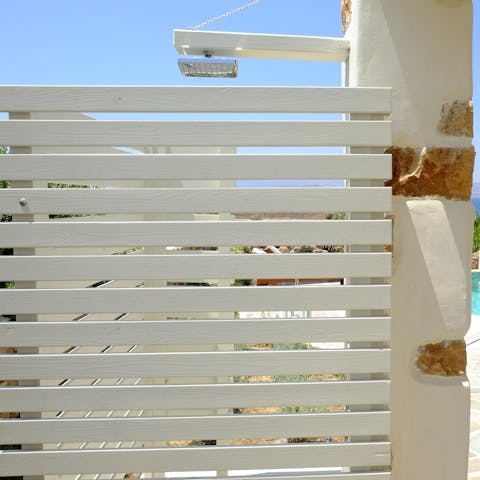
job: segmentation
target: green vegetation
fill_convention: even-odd
[[[230,285],[235,286],[249,286],[253,285],[253,280],[251,279],[235,279],[233,283]]]
[[[234,253],[238,254],[247,253],[247,254],[252,252],[251,251],[253,247],[249,246],[233,246],[235,247],[231,247],[231,251]]]
[[[474,226],[473,239],[472,246],[472,252],[476,252],[480,250],[480,216],[475,217]]]
[[[328,220],[342,220],[346,219],[346,215],[345,212],[338,212],[334,213],[327,213],[326,218]]]

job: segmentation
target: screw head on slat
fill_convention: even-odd
[[[18,203],[22,206],[26,206],[27,204],[28,203],[26,198],[23,197],[19,199]]]

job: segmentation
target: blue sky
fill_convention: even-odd
[[[335,86],[341,83],[340,64],[320,62],[295,62],[253,59],[240,59],[238,78],[217,80],[184,78],[180,74],[176,64],[178,56],[173,46],[172,29],[187,28],[238,6],[248,0],[0,0],[1,26],[0,56],[2,64],[0,84],[73,84],[204,85],[302,85]],[[205,28],[210,30],[331,36],[341,36],[340,0],[264,0],[259,4]],[[480,79],[480,14],[475,10],[474,67],[474,102],[479,103]],[[480,151],[480,121],[475,126],[475,148]],[[474,181],[480,182],[480,165],[476,168]]]

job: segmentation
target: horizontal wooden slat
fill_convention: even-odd
[[[0,346],[42,346],[69,345],[73,342],[77,345],[177,344],[251,343],[341,342],[346,341],[384,341],[390,338],[390,317],[355,317],[350,318],[267,319],[187,320],[130,321],[78,322],[0,322]]]
[[[55,188],[33,189],[10,188],[0,190],[0,212],[13,214],[38,213],[63,214],[78,213],[208,213],[226,212],[230,213],[251,212],[341,212],[345,211],[360,212],[382,212],[391,210],[391,189],[386,187],[376,188],[330,188],[306,187],[300,188],[286,187],[284,188],[157,188],[101,189]],[[22,206],[20,199],[27,204]]]
[[[350,277],[388,277],[391,273],[391,253],[323,253],[314,254],[251,255],[247,254],[156,255],[62,256],[8,256],[0,257],[0,279],[8,281],[23,280],[78,280],[103,278],[114,279],[205,279],[228,278],[327,278]]]
[[[32,443],[119,440],[138,440],[147,441],[181,439],[185,440],[206,439],[267,438],[336,436],[361,435],[388,435],[390,430],[390,412],[371,412],[294,414],[260,415],[202,416],[186,417],[162,417],[91,419],[30,420],[24,419],[1,420],[0,439],[1,444],[12,443]]]
[[[114,246],[118,245],[137,246],[158,246],[162,245],[185,246],[257,245],[332,244],[382,245],[391,243],[391,220],[359,220],[345,221],[341,220],[299,221],[260,221],[180,222],[93,222],[86,224],[63,222],[48,223],[50,222],[20,223],[3,222],[0,226],[0,247],[61,247]]]
[[[178,52],[182,54],[203,56],[206,50],[211,51],[216,56],[300,60],[333,61],[344,62],[348,59],[350,42],[347,38],[339,37],[327,37],[296,35],[249,33],[235,32],[222,32],[199,30],[192,28],[186,30],[174,30],[174,44]]]
[[[362,473],[329,473],[324,471],[318,474],[297,474],[290,472],[285,472],[285,474],[277,473],[276,476],[267,472],[263,475],[259,474],[255,474],[255,480],[391,480],[391,475],[389,471],[377,471]],[[202,477],[203,480],[231,480],[231,477]],[[234,475],[235,480],[252,480],[252,477],[247,475],[245,476]],[[153,478],[150,480],[160,480],[160,478]]]
[[[36,451],[21,452],[7,451],[0,453],[0,476],[45,474],[129,472],[133,471],[154,472],[159,470],[172,471],[182,470],[188,465],[188,470],[243,469],[260,469],[336,467],[343,466],[382,466],[390,464],[390,442],[367,442],[363,443],[259,446],[221,447],[198,447],[123,449]]]
[[[120,377],[178,377],[250,375],[289,375],[323,373],[382,373],[390,370],[390,351],[386,349],[356,349],[332,350],[313,350],[259,351],[172,353],[88,354],[74,355],[70,354],[14,355],[0,355],[0,378],[7,379],[88,378],[93,376],[113,378]]]
[[[66,410],[79,411],[87,409],[106,411],[118,409],[173,409],[210,408],[236,408],[278,406],[315,406],[351,404],[374,404],[383,405],[389,403],[390,395],[390,382],[386,380],[372,380],[368,381],[351,381],[272,383],[220,384],[202,385],[163,385],[68,387],[0,387],[0,411],[53,411]]]
[[[0,86],[0,111],[16,112],[21,111],[39,111],[136,112],[259,112],[296,113],[389,113],[391,108],[391,88],[346,88],[324,87],[278,87],[274,86],[254,87],[243,86],[237,87],[185,86],[19,86]]]
[[[325,154],[321,155],[281,154],[220,154],[212,155],[204,154],[106,155],[93,154],[85,155],[73,155],[7,154],[0,156],[0,178],[11,180],[48,180],[52,181],[66,179],[96,180],[153,179],[284,179],[370,179],[374,178],[391,179],[391,156],[378,154]]]
[[[63,121],[37,120],[9,120],[0,122],[0,143],[12,146],[37,145],[131,145],[210,146],[346,146],[386,146],[391,144],[391,126],[389,121],[223,121],[216,122],[204,121],[147,121],[67,120]]]
[[[390,471],[378,471],[363,473],[337,473],[338,470],[334,469],[332,473],[331,469],[329,472],[322,471],[317,474],[303,475],[302,472],[298,474],[287,472],[282,476],[282,472],[276,472],[277,477],[266,471],[264,475],[258,474],[260,475],[255,474],[255,480],[390,480],[391,476]],[[241,471],[243,475],[239,476],[234,469],[234,480],[252,480],[252,476],[246,475]],[[227,477],[202,477],[203,480],[231,480],[231,476]],[[150,480],[160,480],[160,478],[153,478]]]
[[[177,287],[155,288],[69,289],[0,289],[0,310],[4,313],[95,313],[126,312],[177,312],[182,311],[203,312],[216,311],[220,312],[231,311],[333,310],[348,309],[385,309],[390,307],[390,285],[320,286],[305,285],[305,286],[235,287]]]

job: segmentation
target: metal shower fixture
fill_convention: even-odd
[[[178,63],[179,68],[182,74],[187,77],[199,77],[222,78],[236,78],[238,73],[238,63],[237,59],[225,57],[214,57],[211,51],[205,51],[203,56],[187,56],[179,58]]]

